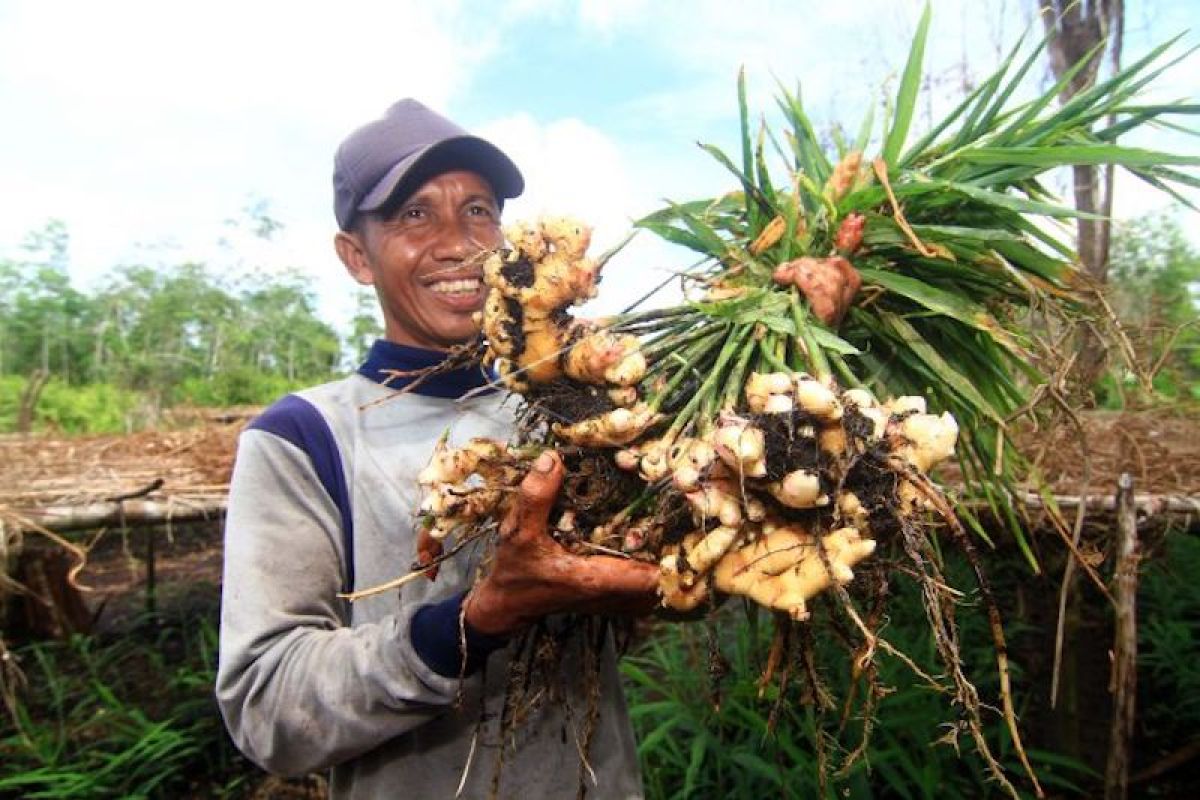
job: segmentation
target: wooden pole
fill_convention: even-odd
[[[193,521],[207,519],[218,519],[224,514],[227,503],[224,496],[193,499],[135,500],[110,501],[77,505],[51,506],[17,509],[18,519],[23,518],[42,527],[58,532],[93,529],[118,525],[138,526]]]
[[[1110,740],[1105,780],[1105,800],[1125,800],[1128,794],[1129,772],[1132,756],[1131,749],[1135,716],[1137,640],[1136,598],[1139,561],[1133,479],[1127,472],[1119,477],[1116,497],[1117,519],[1117,556],[1113,594],[1116,612],[1110,688],[1113,698]]]

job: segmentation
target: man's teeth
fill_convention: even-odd
[[[473,293],[478,291],[482,285],[482,281],[478,279],[460,279],[458,280],[441,281],[434,283],[430,286],[431,290],[437,293],[449,294],[458,293]]]

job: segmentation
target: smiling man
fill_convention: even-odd
[[[501,746],[505,749],[497,786],[501,797],[572,798],[585,780],[592,798],[629,798],[642,796],[635,746],[620,687],[612,644],[607,642],[599,666],[599,718],[584,762],[579,744],[591,700],[578,640],[563,650],[562,696],[544,701],[503,738],[500,733],[510,637],[535,621],[565,633],[571,619],[558,613],[644,611],[655,605],[656,567],[617,558],[571,556],[548,535],[546,521],[563,473],[557,456],[547,453],[525,480],[514,513],[502,524],[500,541],[486,577],[475,581],[480,552],[464,553],[442,565],[435,581],[423,580],[350,604],[340,595],[383,583],[408,569],[416,558],[417,476],[444,431],[457,446],[476,436],[508,439],[513,415],[479,367],[446,372],[393,396],[411,372],[442,362],[449,348],[474,338],[484,297],[480,253],[501,246],[500,206],[523,191],[522,174],[500,150],[412,100],[403,100],[344,140],[335,157],[335,249],[354,281],[375,287],[386,329],[355,376],[287,396],[267,410],[242,434],[229,496],[217,698],[233,740],[251,759],[270,771],[291,775],[331,769],[331,795],[338,797],[488,797]]]

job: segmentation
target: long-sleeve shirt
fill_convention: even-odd
[[[500,733],[510,648],[496,649],[483,669],[463,680],[442,674],[418,654],[457,638],[435,630],[414,646],[412,618],[423,609],[453,607],[471,582],[482,553],[465,551],[442,565],[435,582],[420,578],[398,589],[350,603],[338,593],[377,586],[408,571],[416,556],[417,475],[446,431],[453,446],[477,436],[506,439],[512,431],[512,413],[498,393],[479,392],[479,373],[448,373],[400,395],[380,383],[387,369],[409,370],[435,362],[438,355],[379,341],[358,374],[284,398],[265,412],[240,437],[227,515],[217,699],[236,745],[265,770],[291,775],[331,768],[331,795],[350,798],[453,798],[488,797],[502,745],[499,797],[540,798],[574,797],[583,775],[591,798],[629,798],[642,796],[636,751],[610,641],[601,652],[599,718],[583,764],[581,738],[588,706],[580,649],[570,647],[561,655],[563,695],[546,701],[512,728],[502,743]],[[457,615],[428,614],[426,624],[457,624]]]

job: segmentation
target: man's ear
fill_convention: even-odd
[[[374,274],[367,251],[360,235],[355,232],[339,231],[335,236],[334,244],[337,254],[352,278],[361,285],[370,286],[374,284]]]

